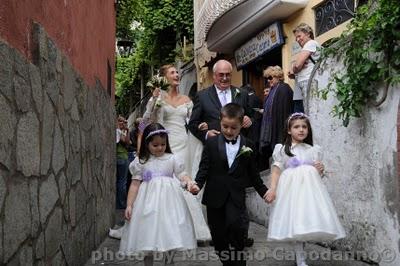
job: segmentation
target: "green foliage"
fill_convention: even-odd
[[[137,18],[136,14],[140,12],[140,2],[135,0],[119,0],[118,3],[116,21],[116,37],[122,39],[134,40],[137,36],[137,32],[132,28],[132,24]]]
[[[134,88],[140,86],[139,81],[136,77],[140,67],[138,64],[139,63],[133,55],[126,57],[122,57],[118,56],[116,62],[117,64],[115,76],[116,84],[116,92],[117,100],[116,105],[117,113],[125,115],[129,114],[129,108],[131,101],[132,96],[139,90]]]
[[[360,6],[357,11],[355,18],[350,22],[346,31],[323,50],[322,59],[324,63],[329,58],[342,59],[345,67],[345,72],[340,71],[333,74],[327,88],[324,89],[319,92],[323,99],[327,98],[329,91],[335,94],[339,102],[333,109],[334,115],[342,119],[344,126],[348,125],[351,117],[361,117],[365,107],[377,98],[378,88],[385,84],[389,86],[400,82],[400,6],[398,0],[381,0],[379,1],[369,1],[368,4]]]
[[[145,29],[145,35],[144,40],[146,49],[151,57],[148,58],[152,64],[158,66],[170,62],[174,62],[177,55],[175,50],[177,45],[182,42],[185,35],[189,41],[193,41],[193,0],[187,0],[175,1],[169,0],[139,0],[142,1],[143,10],[141,20]]]
[[[155,69],[164,64],[175,62],[177,58],[189,59],[182,55],[182,44],[184,35],[189,43],[193,41],[193,0],[182,0],[178,1],[168,0],[119,0],[117,12],[117,38],[133,40],[135,49],[133,54],[126,58],[117,57],[116,68],[116,93],[119,97],[117,104],[117,111],[126,115],[129,113],[129,107],[140,99],[138,98],[140,87],[140,75],[143,75],[144,80],[148,80],[153,73],[148,73],[151,65]],[[140,27],[132,28],[132,22],[140,22]]]

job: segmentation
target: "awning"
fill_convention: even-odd
[[[212,22],[212,23],[208,30],[206,28],[206,40],[209,51],[231,54],[241,45],[249,39],[256,35],[268,25],[276,21],[282,20],[286,18],[307,5],[308,0],[247,0],[241,2],[227,10]]]

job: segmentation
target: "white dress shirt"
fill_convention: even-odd
[[[227,104],[232,102],[232,97],[231,90],[230,88],[223,90],[221,90],[215,86],[214,86],[216,90],[217,94],[222,106],[224,106],[224,102]],[[224,100],[224,96],[226,99],[226,103]],[[225,93],[225,97],[224,95]]]
[[[238,153],[240,144],[240,136],[238,136],[237,141],[235,144],[227,143],[225,143],[226,151],[226,153],[228,161],[229,169],[232,165],[234,160]]]

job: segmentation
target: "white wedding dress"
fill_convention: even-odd
[[[164,126],[169,132],[169,140],[171,149],[174,155],[178,157],[185,165],[185,169],[187,173],[191,174],[191,178],[194,179],[197,172],[203,146],[201,142],[187,131],[185,125],[188,121],[193,107],[193,102],[189,102],[175,107],[163,101],[160,109],[162,109],[158,118],[158,122]],[[189,208],[194,224],[195,232],[197,240],[210,240],[211,238],[210,232],[204,217],[203,214],[200,201],[197,197],[185,190],[184,192],[184,196]]]

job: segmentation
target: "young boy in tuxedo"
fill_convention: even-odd
[[[267,188],[263,183],[257,170],[255,156],[256,149],[251,141],[240,135],[244,116],[244,111],[242,107],[235,103],[229,103],[222,108],[221,113],[221,134],[211,137],[206,140],[200,163],[198,172],[195,179],[195,183],[190,186],[190,191],[195,195],[205,185],[202,202],[207,208],[207,216],[213,242],[216,251],[224,265],[246,265],[244,253],[244,241],[246,229],[242,220],[246,211],[245,202],[245,188],[250,183],[265,201]]]

